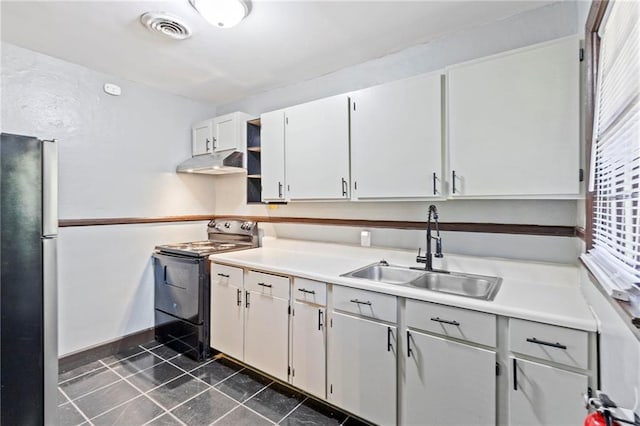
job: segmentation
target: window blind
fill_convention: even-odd
[[[592,259],[620,289],[628,289],[635,285],[640,287],[640,119],[640,0],[617,0],[610,3],[603,24],[600,28],[600,54],[599,59],[590,188],[594,193],[593,230],[593,247],[589,253]]]

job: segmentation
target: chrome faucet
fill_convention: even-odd
[[[428,216],[426,234],[426,252],[425,256],[421,256],[421,251],[420,247],[416,258],[416,262],[421,263],[425,263],[425,270],[433,271],[433,266],[432,259],[434,255],[437,258],[443,258],[442,249],[442,244],[439,230],[438,215],[437,209],[435,205],[430,205],[428,211]],[[431,244],[432,239],[436,239],[436,248],[435,253],[432,253]],[[433,221],[435,226],[436,236],[432,236],[431,225],[433,215]]]

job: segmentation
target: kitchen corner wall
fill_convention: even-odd
[[[175,174],[175,165],[191,156],[190,127],[194,121],[215,116],[216,106],[172,95],[2,42],[2,132],[31,135],[46,139],[54,138],[58,141],[60,186],[59,209],[61,219],[132,217],[213,214],[215,209],[214,181],[208,176]],[[153,280],[150,264],[150,256],[156,244],[206,238],[206,222],[190,223],[60,228],[58,241],[59,261],[59,354],[64,355],[127,335],[153,326]],[[106,82],[118,84],[123,89],[120,97],[109,96],[101,89]]]
[[[480,26],[300,83],[273,89],[233,103],[218,106],[218,113],[244,111],[257,116],[261,113],[336,94],[343,93],[444,68],[449,65],[549,40],[582,33],[590,1],[564,1],[517,15],[500,21]],[[293,203],[268,208],[264,206],[246,205],[246,184],[241,176],[229,176],[216,182],[216,214],[251,214],[255,215],[420,221],[426,220],[428,202],[337,202]],[[575,226],[578,202],[574,200],[456,200],[437,203],[442,222],[475,222]],[[575,238],[449,232],[443,234],[444,250],[458,253],[568,263],[575,263],[578,253],[578,245]],[[358,244],[360,228],[285,224],[276,224],[271,229],[280,237],[342,242]],[[411,248],[424,247],[424,231],[371,229],[373,245]]]

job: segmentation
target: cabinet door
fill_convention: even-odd
[[[509,425],[577,425],[582,424],[587,413],[584,407],[583,394],[586,394],[588,387],[588,376],[516,358],[511,358],[511,385],[509,393]]]
[[[192,156],[211,153],[213,149],[213,129],[211,120],[201,122],[197,123],[192,126]]]
[[[449,68],[448,75],[449,136],[451,184],[456,183],[452,196],[534,196],[547,195],[575,197],[579,192],[579,125],[580,79],[578,54],[579,44],[576,37],[572,37],[495,56]]]
[[[381,425],[391,425],[396,423],[396,402],[397,376],[396,371],[397,331],[395,327],[334,312],[329,330],[328,375],[328,401],[365,419]]]
[[[213,129],[215,140],[215,150],[218,151],[233,149],[238,149],[238,117],[234,114],[229,114],[224,116],[216,117],[213,121]]]
[[[292,320],[292,369],[292,385],[323,399],[326,398],[326,363],[325,324],[325,308],[295,301]]]
[[[262,189],[262,201],[283,201],[285,196],[285,125],[284,110],[280,110],[267,113],[261,115],[261,145]]]
[[[245,353],[244,361],[248,364],[275,377],[284,381],[288,380],[288,336],[289,301],[283,299],[253,291],[246,292],[245,311]]]
[[[348,97],[344,94],[288,108],[285,112],[286,166],[286,175],[289,200],[318,199],[347,199],[349,195],[349,124]]]
[[[239,360],[243,360],[243,341],[244,319],[243,314],[242,270],[237,278],[234,274],[225,273],[231,277],[220,276],[212,271],[211,278],[211,329],[210,343],[213,348]]]
[[[353,198],[361,199],[376,198],[425,198],[441,196],[442,166],[442,101],[441,74],[437,72],[366,89],[351,95],[351,153],[353,188]]]
[[[427,418],[429,424],[440,425],[495,425],[496,415],[496,378],[495,369],[496,355],[494,351],[479,348],[412,331],[407,335],[411,351],[406,362],[405,377],[406,425],[424,425]]]

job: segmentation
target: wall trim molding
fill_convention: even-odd
[[[147,217],[132,217],[110,218],[98,218],[76,219],[63,219],[59,220],[59,227],[72,227],[93,226],[116,225],[138,224],[153,223],[189,222],[190,221],[209,221],[215,217],[212,215],[185,215],[183,216]]]
[[[117,225],[198,221],[210,220],[215,218],[224,219],[233,219],[251,221],[263,223],[283,223],[371,228],[422,230],[426,228],[426,222],[420,221],[407,221],[385,220],[326,218],[300,217],[270,216],[229,215],[193,215],[188,216],[151,217],[147,218],[109,218],[87,219],[70,219],[60,220],[59,227],[68,227]],[[524,235],[570,237],[579,237],[585,233],[579,227],[569,226],[521,224],[486,223],[467,222],[440,222],[441,231]]]
[[[61,373],[71,370],[75,368],[111,355],[121,352],[126,349],[152,341],[155,336],[155,328],[149,328],[137,332],[126,335],[108,342],[91,347],[60,357],[58,361],[59,371]]]

